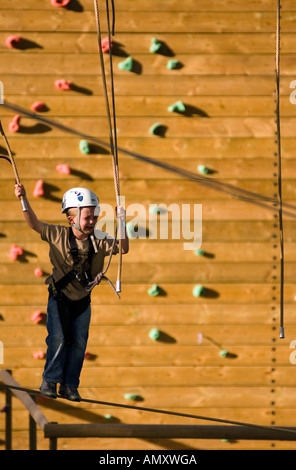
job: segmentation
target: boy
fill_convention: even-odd
[[[88,336],[91,312],[90,305],[90,293],[95,277],[103,271],[104,258],[110,254],[113,249],[113,254],[118,253],[118,243],[101,233],[100,240],[95,238],[94,231],[99,213],[99,200],[93,192],[85,188],[72,188],[64,194],[62,205],[62,213],[66,214],[70,227],[48,224],[40,221],[29,204],[24,186],[16,183],[15,190],[16,197],[25,199],[28,209],[23,213],[28,226],[41,235],[41,239],[49,243],[49,255],[53,268],[52,274],[44,282],[49,285],[49,296],[47,310],[47,325],[48,335],[46,339],[47,348],[46,361],[43,374],[43,379],[40,390],[43,395],[53,398],[57,397],[57,384],[60,384],[58,395],[70,400],[75,401],[82,401],[78,392],[79,380],[84,358]],[[122,254],[127,253],[129,249],[128,237],[125,232],[122,242]],[[117,207],[117,217],[124,220],[125,212],[122,207]]]

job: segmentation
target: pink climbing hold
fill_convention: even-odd
[[[41,350],[39,351],[37,351],[33,352],[33,358],[36,359],[44,359],[45,357],[45,352]]]
[[[33,103],[31,107],[32,110],[36,112],[41,112],[46,111],[47,108],[44,102],[40,101],[36,101],[38,102]]]
[[[43,276],[43,272],[41,268],[40,267],[37,267],[36,269],[35,267],[34,274],[36,277],[41,277]]]
[[[109,39],[110,38],[106,37],[104,38],[103,38],[101,42],[102,50],[103,53],[109,52],[110,48],[110,44],[112,50],[113,46],[112,38],[109,44]]]
[[[21,256],[23,253],[23,249],[20,247],[13,244],[10,249],[9,252],[11,260],[13,261],[17,260],[18,256]]]
[[[66,164],[58,164],[56,167],[57,172],[64,175],[69,175],[70,173],[70,167]]]
[[[60,7],[64,7],[68,5],[70,1],[71,0],[51,0],[51,2],[50,2],[52,6]]]
[[[10,122],[8,128],[9,126],[9,132],[11,132],[13,133],[18,131],[19,129],[19,127],[20,115],[15,115],[13,119]]]
[[[35,311],[32,315],[31,318],[31,320],[36,324],[42,322],[46,315],[40,310]]]
[[[66,91],[71,89],[71,81],[69,81],[64,79],[60,79],[55,81],[55,87],[59,90],[61,90]]]
[[[6,46],[10,48],[13,48],[18,46],[22,42],[22,38],[20,36],[12,35],[8,37],[7,36],[6,42]]]
[[[33,196],[35,197],[39,197],[44,195],[43,183],[43,179],[42,181],[41,179],[36,182],[35,187],[33,192]]]

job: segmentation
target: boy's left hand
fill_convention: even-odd
[[[116,212],[117,218],[119,218],[125,220],[125,210],[122,206],[118,206],[117,208],[116,206]]]

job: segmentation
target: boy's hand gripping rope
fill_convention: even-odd
[[[1,121],[0,122],[0,132],[2,136],[4,139],[9,158],[2,156],[0,158],[1,158],[5,159],[11,163],[14,172],[15,178],[16,183],[19,184],[20,180],[15,161],[6,136],[3,129]],[[25,199],[21,196],[20,198],[23,211],[24,212],[28,211],[28,208]]]

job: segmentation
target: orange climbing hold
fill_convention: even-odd
[[[15,115],[13,119],[10,122],[8,128],[9,126],[9,132],[11,132],[13,133],[18,131],[19,129],[19,127],[20,115]]]
[[[59,164],[56,166],[56,170],[61,174],[65,175],[69,175],[70,173],[70,167],[66,164]]]
[[[41,268],[40,267],[37,267],[36,269],[35,267],[34,274],[36,277],[41,277],[43,276],[43,272]]]
[[[41,311],[42,310],[37,310],[32,314],[31,319],[35,324],[39,323],[43,321],[46,315],[46,314]]]
[[[12,35],[8,37],[7,36],[6,42],[6,46],[10,48],[16,48],[22,42],[22,38],[20,36]]]
[[[66,91],[71,89],[71,81],[69,81],[64,79],[60,79],[55,81],[55,87],[59,90],[61,90]]]
[[[33,196],[35,197],[39,197],[44,195],[43,183],[43,179],[42,181],[41,179],[36,182],[35,187],[33,192]]]
[[[59,7],[63,7],[67,6],[70,2],[70,0],[51,0],[51,2],[50,2],[52,6]]]
[[[23,253],[23,249],[20,247],[13,244],[10,249],[9,252],[10,257],[12,261],[18,260],[17,259],[19,255],[20,257]]]
[[[44,102],[40,101],[36,101],[38,102],[33,103],[31,107],[32,110],[36,112],[41,112],[46,111],[47,108]]]
[[[109,39],[110,38],[106,37],[104,38],[103,38],[101,42],[102,50],[103,53],[109,52],[110,48],[111,48],[112,50],[113,46],[112,38],[110,42],[109,43]]]

